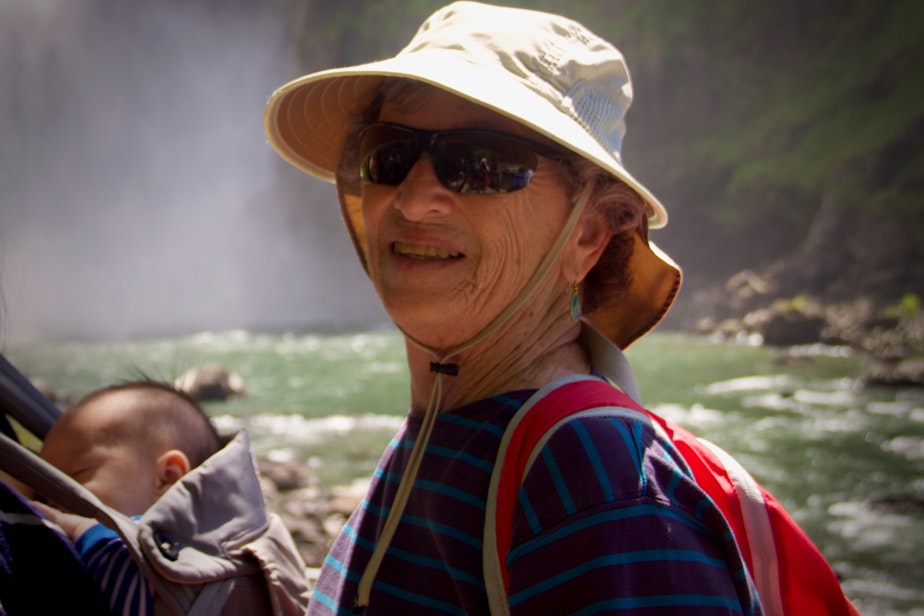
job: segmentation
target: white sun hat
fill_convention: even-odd
[[[658,199],[622,166],[621,155],[626,113],[632,98],[632,87],[624,57],[614,46],[570,19],[538,11],[501,7],[466,1],[449,4],[425,21],[409,44],[393,58],[350,67],[321,71],[290,81],[271,95],[265,110],[265,131],[270,144],[287,162],[312,175],[334,183],[341,154],[354,121],[368,106],[386,77],[404,78],[426,83],[513,119],[608,171],[636,191],[651,207],[650,228],[664,227],[668,214]],[[597,308],[584,318],[621,349],[651,329],[663,317],[678,292],[681,277],[679,268],[644,235],[638,235],[629,265],[631,286],[619,301]],[[356,182],[343,181],[338,185],[344,217],[364,266],[364,242],[358,193],[348,187]]]

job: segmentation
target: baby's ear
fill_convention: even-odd
[[[190,470],[190,463],[188,457],[180,450],[173,449],[166,452],[161,455],[156,462],[158,477],[158,497]]]

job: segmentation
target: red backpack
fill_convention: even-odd
[[[669,439],[681,454],[699,485],[715,502],[729,522],[749,572],[755,584],[765,615],[856,615],[860,614],[843,593],[839,581],[821,553],[775,498],[755,481],[742,466],[723,450],[643,408],[627,395],[604,381],[591,377],[572,377],[539,391],[523,405],[507,428],[499,450],[492,479],[485,533],[485,576],[492,613],[507,613],[506,592],[509,583],[505,560],[511,544],[513,513],[518,489],[541,445],[558,426],[581,412],[629,417],[644,421]]]

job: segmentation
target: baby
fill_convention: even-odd
[[[176,481],[221,448],[221,439],[208,417],[193,399],[166,383],[144,380],[110,386],[90,393],[62,415],[44,438],[41,457],[73,478],[95,494],[102,502],[128,516],[140,516]],[[90,519],[64,513],[43,505],[42,509],[73,539],[84,564],[99,584],[114,613],[133,614],[151,613],[151,591],[117,533]]]

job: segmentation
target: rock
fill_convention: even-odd
[[[919,498],[911,495],[898,494],[894,494],[871,499],[869,503],[870,508],[879,512],[896,514],[913,516],[919,519],[924,513],[924,499]]]
[[[348,516],[361,502],[367,492],[369,485],[369,479],[362,479],[354,481],[351,485],[334,488],[331,495],[331,511]]]
[[[328,492],[323,491],[318,480],[307,463],[296,461],[278,462],[262,456],[257,459],[262,491],[268,509],[279,516],[290,533],[301,555],[309,569],[315,570],[319,567],[350,513],[361,501],[368,486],[368,480],[356,481],[348,485],[333,488]]]
[[[199,401],[206,401],[223,400],[236,395],[243,395],[245,391],[242,377],[238,374],[230,371],[226,368],[217,364],[204,364],[204,365],[190,369],[173,382],[176,387],[195,399]]]
[[[66,402],[60,398],[52,386],[42,379],[36,378],[29,378],[30,382],[36,390],[49,400],[55,403]]]
[[[741,325],[744,331],[759,334],[765,344],[772,346],[789,346],[811,344],[821,341],[828,323],[823,315],[823,307],[817,302],[804,297],[796,300],[778,300],[767,306],[748,312],[741,320]]]
[[[308,567],[320,567],[332,543],[334,536],[328,534],[323,527],[321,522],[310,518],[300,519],[280,515],[284,524],[289,531],[303,559]]]
[[[737,299],[742,302],[748,302],[756,297],[768,295],[774,288],[767,279],[751,270],[744,270],[732,276],[728,280],[725,285],[726,292],[732,297]]]
[[[789,346],[815,343],[820,341],[827,322],[821,317],[803,314],[795,311],[774,314],[764,325],[761,332],[765,344],[773,346]]]
[[[323,521],[323,528],[330,536],[335,537],[340,531],[347,520],[347,517],[341,513],[333,513]]]
[[[317,479],[305,464],[296,462],[277,462],[261,456],[258,460],[261,478],[271,481],[275,490],[279,492],[286,492],[309,486],[317,486]]]
[[[910,358],[906,359],[896,358],[877,361],[862,381],[866,386],[918,387],[924,386],[924,358]]]

